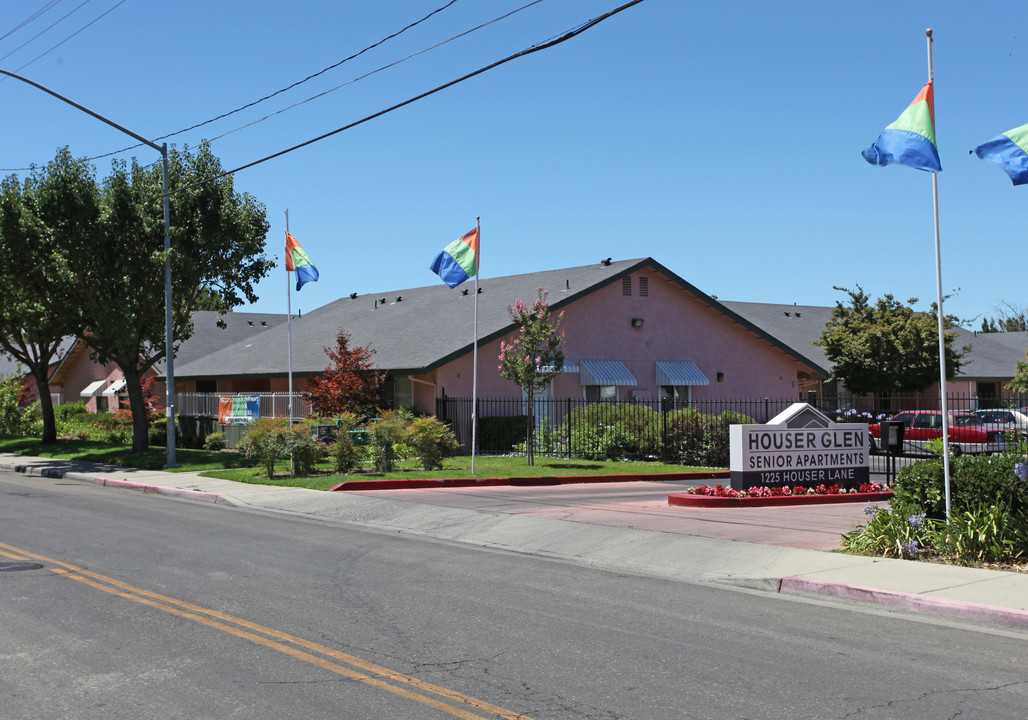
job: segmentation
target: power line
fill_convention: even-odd
[[[270,94],[242,106],[186,128],[159,137],[154,140],[164,140],[204,126],[252,107],[305,83],[377,47],[424,22],[435,15],[455,4],[459,0],[451,0],[447,4],[434,10],[420,19],[353,54],[323,69]],[[129,147],[88,158],[87,162],[108,157],[132,150],[141,146],[137,144]]]
[[[507,18],[540,3],[545,0],[534,0],[525,5],[433,45],[411,54],[401,59],[385,65],[334,87],[225,132],[206,141],[213,142],[259,123],[378,73]],[[293,88],[368,51],[395,37],[454,4],[458,0],[451,0],[448,4],[435,10],[419,20],[394,33],[353,55],[265,97],[211,119],[184,129],[155,138],[155,141],[163,140],[189,131],[244,110]],[[89,162],[113,156],[141,147],[140,143],[120,149],[84,159]],[[0,172],[14,172],[27,171],[32,168],[0,168]]]
[[[0,35],[0,42],[19,30],[26,26],[39,17],[52,7],[63,1],[64,0],[49,0],[43,7],[36,11],[26,19],[13,28],[2,35]]]
[[[382,66],[334,87],[292,104],[238,127],[207,140],[212,143],[229,135],[257,124],[302,105],[317,99],[383,71],[398,65],[417,56],[431,51],[509,17],[545,0],[534,0],[528,4],[423,49],[410,54],[400,59]],[[163,139],[169,136],[157,139]]]
[[[533,46],[425,92],[324,134],[233,169],[208,178],[203,181],[172,190],[172,194],[229,176],[318,142],[394,111],[519,58],[554,47],[580,34],[615,15],[635,5],[639,4],[645,0],[631,0],[631,1],[571,29],[542,43]]]
[[[29,39],[5,55],[0,57],[0,61],[4,60],[23,48],[62,22],[91,1],[92,0],[84,0],[82,2],[63,16]]]

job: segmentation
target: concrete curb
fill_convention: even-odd
[[[31,476],[45,477],[51,479],[66,479],[95,484],[106,487],[117,487],[158,494],[182,497],[189,499],[213,502],[223,501],[220,494],[183,488],[170,487],[141,482],[136,482],[103,477],[85,473],[52,468],[36,468],[30,465],[0,463],[0,470],[8,471]]]
[[[859,602],[901,609],[912,612],[965,619],[983,620],[1020,628],[1028,627],[1028,611],[1006,608],[973,602],[952,600],[935,596],[884,590],[799,577],[783,577],[780,582],[779,592],[789,594],[824,595]]]
[[[577,476],[551,476],[504,478],[421,479],[404,480],[354,481],[346,481],[330,488],[328,492],[338,492],[372,490],[450,488],[505,486],[542,486],[568,484],[693,480],[712,479],[726,479],[731,474],[727,471],[699,471],[691,472],[642,475],[638,474]]]
[[[220,494],[183,488],[179,488],[162,486],[101,477],[94,477],[91,482],[106,487],[118,487],[128,489],[139,490],[150,493],[183,497],[189,499],[213,502],[218,502],[221,498]]]

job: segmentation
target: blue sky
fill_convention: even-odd
[[[859,154],[907,106],[927,79],[926,28],[933,27],[943,279],[947,311],[966,319],[996,314],[1003,304],[1027,305],[1022,278],[1028,188],[1014,188],[1000,169],[968,154],[977,144],[1028,121],[1023,79],[1028,57],[1028,3],[1006,1],[983,6],[967,2],[779,2],[693,3],[680,0],[646,0],[559,46],[530,55],[329,139],[239,173],[234,185],[264,203],[271,226],[267,249],[281,264],[259,287],[260,301],[239,310],[286,312],[283,254],[284,220],[319,268],[321,280],[292,295],[293,310],[308,311],[349,293],[375,293],[436,283],[428,267],[437,251],[482,220],[483,277],[589,264],[604,258],[653,257],[697,287],[724,300],[829,305],[845,297],[832,286],[862,287],[872,296],[918,297],[923,310],[936,295],[931,175],[902,167],[872,168]],[[248,104],[360,51],[446,4],[449,0],[176,1],[92,0],[47,31],[82,0],[62,0],[19,29],[47,0],[11,0],[0,7],[0,68],[27,76],[147,137],[157,138]],[[284,94],[168,141],[179,145],[214,138],[335,87],[335,91],[215,140],[212,147],[227,169],[238,167],[360,119],[561,33],[622,4],[619,0],[544,0],[511,16],[355,82],[357,78],[529,4],[530,0],[459,0],[415,28]],[[79,157],[94,157],[131,145],[131,139],[29,86],[0,80],[0,169],[44,164],[65,144]],[[140,147],[120,156],[150,161],[155,153]],[[95,160],[99,176],[109,174],[110,158]]]

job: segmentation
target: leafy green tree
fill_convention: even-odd
[[[54,442],[58,436],[49,384],[50,368],[64,339],[80,330],[70,298],[72,287],[60,271],[58,248],[84,236],[88,240],[100,214],[96,195],[90,184],[90,171],[86,162],[73,160],[65,150],[53,161],[21,183],[16,176],[9,176],[0,183],[0,291],[0,349],[23,364],[34,378],[39,395],[43,443]]]
[[[165,356],[165,264],[162,174],[160,164],[144,166],[135,161],[113,163],[111,175],[98,184],[92,168],[64,148],[45,169],[36,169],[28,180],[42,197],[39,203],[23,202],[24,223],[41,225],[39,236],[46,240],[34,253],[52,260],[53,286],[61,289],[76,332],[92,347],[91,357],[103,364],[116,363],[124,373],[133,419],[133,451],[148,448],[148,423],[142,384],[143,375]],[[222,177],[222,166],[205,142],[194,153],[188,148],[169,152],[169,168],[173,295],[173,334],[178,343],[192,334],[191,313],[217,296],[223,311],[255,299],[254,286],[275,264],[263,255],[268,227],[264,207],[249,195],[234,192],[232,176]],[[58,233],[51,232],[62,227],[59,215],[49,211],[50,203],[55,207],[68,206],[75,212],[75,224]],[[36,300],[44,306],[53,302],[42,290]]]
[[[886,397],[895,392],[923,391],[939,379],[938,332],[935,303],[930,313],[918,313],[911,306],[918,301],[914,297],[904,304],[888,294],[873,303],[858,284],[856,291],[835,287],[849,295],[849,303],[838,302],[818,344],[824,347],[826,355],[833,365],[833,378],[839,380],[853,393]],[[955,333],[945,333],[946,377],[951,380],[962,364],[962,359],[970,345],[957,352],[953,347]],[[955,319],[946,317],[946,327],[953,327]]]
[[[547,388],[563,367],[565,356],[561,346],[563,335],[560,325],[563,313],[553,317],[547,301],[548,292],[539,287],[537,298],[531,309],[519,299],[508,310],[512,321],[517,328],[517,336],[509,343],[502,340],[498,366],[501,376],[518,384],[526,396],[528,417],[526,443],[528,465],[534,465],[534,406],[535,396]]]

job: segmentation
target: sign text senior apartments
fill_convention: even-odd
[[[751,425],[731,426],[731,470],[732,486],[738,489],[759,486],[838,484],[848,488],[869,480],[869,443],[866,425],[827,423],[828,427],[790,428],[783,424]]]

